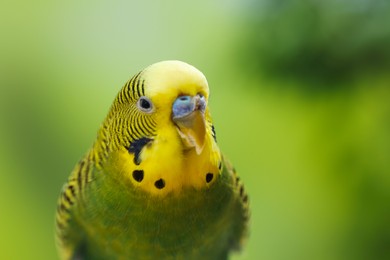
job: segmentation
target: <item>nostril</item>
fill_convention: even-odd
[[[183,96],[178,99],[181,101],[188,101],[189,99],[189,97],[187,96]]]
[[[198,104],[198,109],[202,111],[204,111],[206,107],[206,102],[204,97],[203,96],[199,99]]]

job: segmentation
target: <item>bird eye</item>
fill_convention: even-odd
[[[147,97],[143,96],[142,97],[141,96],[137,102],[137,106],[142,112],[151,113],[153,110],[153,105],[152,103]]]

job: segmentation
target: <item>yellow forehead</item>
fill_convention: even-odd
[[[177,96],[184,95],[195,95],[199,93],[205,96],[206,100],[208,98],[209,92],[208,84],[206,79],[202,72],[201,72],[193,66],[181,61],[163,61],[154,64],[146,68],[142,73],[142,77],[145,81],[145,95],[153,99],[156,97],[159,98],[163,95],[165,100],[174,100]]]

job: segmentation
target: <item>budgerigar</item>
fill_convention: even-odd
[[[248,233],[248,197],[241,182],[234,169],[222,156],[216,141],[216,135],[208,107],[209,89],[205,76],[193,66],[179,61],[163,61],[151,65],[134,76],[127,82],[116,97],[106,118],[102,124],[93,146],[76,166],[63,188],[58,204],[56,218],[56,238],[61,259],[82,259],[87,260],[106,259],[227,259],[231,250],[239,250]]]

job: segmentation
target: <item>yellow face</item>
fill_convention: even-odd
[[[209,92],[207,81],[204,75],[198,70],[192,66],[182,62],[174,61],[168,61],[155,64],[146,69],[143,77],[145,80],[145,96],[150,99],[152,105],[153,103],[155,117],[160,127],[175,127],[187,148],[195,147],[198,154],[203,150],[206,134],[206,120],[210,120],[207,104]]]
[[[221,170],[221,156],[214,137],[215,136],[207,104],[209,93],[207,81],[203,74],[191,65],[178,61],[165,61],[151,65],[136,76],[136,80],[127,84],[132,91],[136,93],[130,105],[131,109],[127,109],[127,104],[120,106],[127,111],[124,115],[123,121],[130,117],[128,128],[137,134],[130,133],[129,146],[125,149],[119,149],[120,162],[118,167],[125,177],[130,179],[133,185],[153,194],[158,195],[164,195],[170,193],[177,193],[188,187],[192,187],[198,189],[212,185],[219,177]]]

